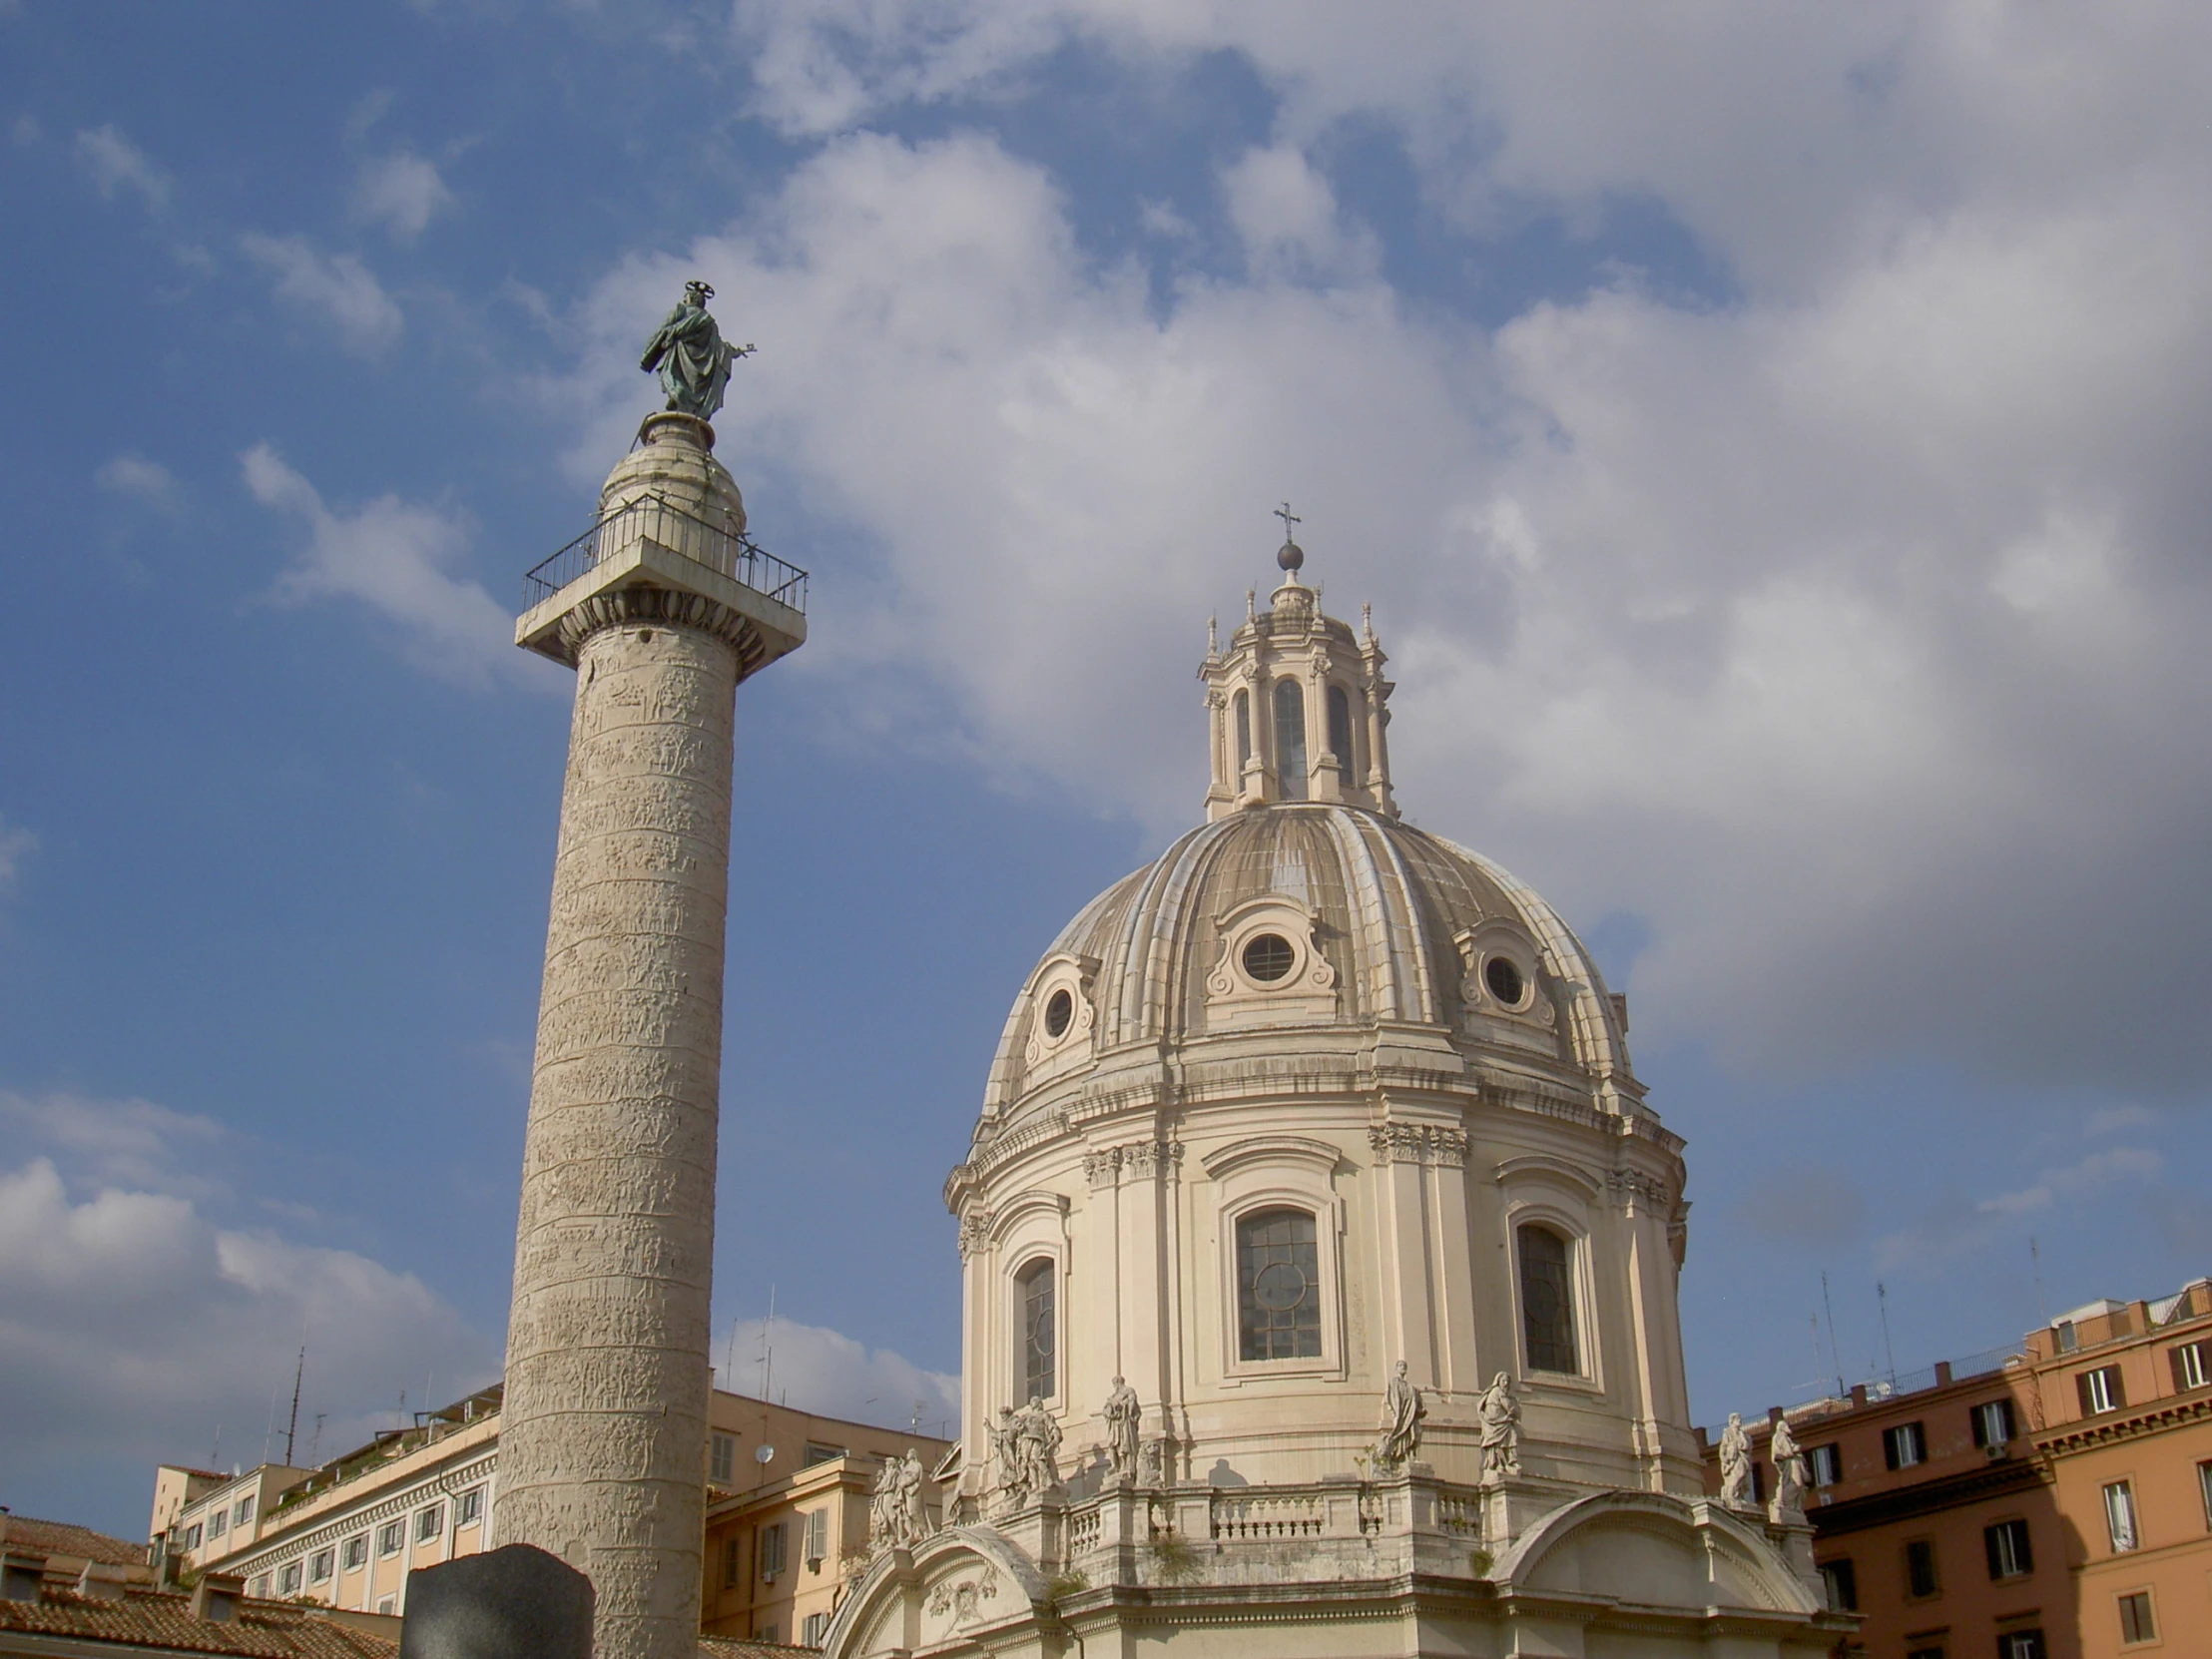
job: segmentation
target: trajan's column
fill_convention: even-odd
[[[576,669],[577,685],[559,829],[525,1149],[494,1525],[501,1543],[534,1543],[587,1573],[596,1590],[599,1659],[697,1659],[710,1359],[710,1304],[736,685],[805,640],[804,574],[752,548],[739,488],[713,454],[713,415],[735,356],[704,306],[712,290],[694,282],[647,348],[670,398],[607,479],[595,529],[536,570],[517,643]]]

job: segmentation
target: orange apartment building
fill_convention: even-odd
[[[2212,1652],[2212,1281],[2197,1281],[2158,1303],[2095,1302],[2027,1335],[2015,1351],[1936,1367],[1932,1373],[1771,1413],[1753,1428],[1756,1491],[1771,1492],[1775,1474],[1766,1450],[1773,1422],[1787,1416],[1808,1465],[1807,1511],[1832,1605],[1863,1617],[1855,1652],[1905,1659],[2088,1659]],[[1718,1448],[1707,1448],[1709,1486],[1719,1491]]]

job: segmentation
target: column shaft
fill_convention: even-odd
[[[710,1377],[710,1300],[737,652],[725,640],[695,628],[632,620],[601,628],[583,641],[564,789],[526,1143],[500,1451],[499,1541],[535,1543],[587,1572],[596,1588],[599,1659],[696,1659],[700,1612],[704,1466]]]

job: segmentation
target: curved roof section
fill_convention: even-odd
[[[1093,1053],[1101,1056],[1129,1045],[1175,1045],[1204,1032],[1205,977],[1221,951],[1224,919],[1250,900],[1275,897],[1299,904],[1315,915],[1315,942],[1336,972],[1340,992],[1334,1017],[1315,1022],[1354,1030],[1382,1022],[1458,1029],[1462,1024],[1460,936],[1500,921],[1524,937],[1547,981],[1573,1063],[1595,1082],[1628,1074],[1624,1038],[1594,962],[1557,913],[1537,893],[1479,854],[1370,810],[1304,802],[1247,809],[1192,830],[1151,863],[1118,881],[1084,907],[1056,938],[1017,998],[992,1067],[985,1115],[1006,1111],[1025,1091],[1023,1047],[1036,979],[1056,961],[1081,961],[1094,1002]]]

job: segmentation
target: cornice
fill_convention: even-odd
[[[2062,1457],[2095,1447],[2139,1438],[2212,1417],[2212,1390],[2188,1396],[2172,1396],[2146,1408],[2078,1421],[2055,1430],[2035,1431],[2030,1437],[2040,1457]]]
[[[1849,1533],[1973,1501],[2051,1483],[2035,1459],[2007,1458],[1937,1479],[1917,1482],[1843,1501],[1809,1508],[1806,1516],[1819,1538]]]
[[[605,629],[635,622],[653,622],[703,631],[729,644],[738,656],[738,680],[744,680],[772,659],[769,644],[757,622],[737,611],[702,595],[639,584],[607,590],[584,599],[559,620],[558,636],[569,661],[574,662],[588,638]]]

